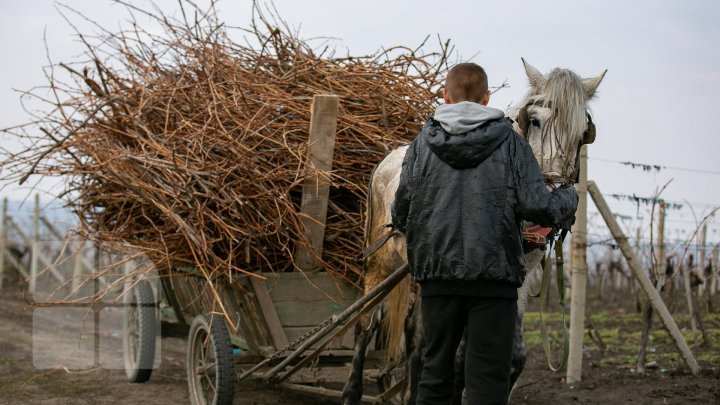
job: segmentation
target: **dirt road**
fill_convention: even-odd
[[[656,404],[720,404],[720,316],[710,316],[707,321],[714,344],[714,349],[702,349],[693,344],[693,349],[705,371],[700,376],[690,376],[684,371],[671,343],[663,337],[664,331],[656,331],[649,360],[655,362],[648,376],[636,376],[632,369],[639,330],[639,316],[615,308],[614,312],[599,312],[589,317],[606,347],[601,351],[596,341],[588,340],[585,354],[583,383],[571,386],[562,383],[563,374],[548,371],[536,331],[537,318],[530,312],[526,319],[527,338],[530,355],[526,369],[520,379],[510,404],[602,404],[613,403]],[[18,298],[18,294],[5,290],[0,296],[0,404],[188,404],[185,374],[185,340],[177,338],[162,338],[162,366],[153,373],[151,382],[144,384],[127,384],[123,370],[96,369],[70,373],[62,370],[48,371],[38,370],[33,366],[32,349],[32,312]],[[236,404],[318,404],[317,399],[293,395],[264,386],[247,383],[236,388]]]

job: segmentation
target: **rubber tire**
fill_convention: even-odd
[[[157,317],[157,305],[150,282],[142,281],[133,287],[132,294],[128,294],[126,303],[137,303],[142,305],[153,304],[150,306],[126,307],[126,311],[133,309],[138,320],[138,337],[136,343],[135,359],[131,359],[129,345],[128,324],[129,320],[126,312],[123,319],[124,323],[123,348],[125,370],[129,383],[143,383],[149,381],[153,369],[158,328]]]
[[[205,401],[198,403],[195,399],[197,394],[193,385],[194,377],[192,369],[194,349],[197,339],[205,337],[209,335],[216,362],[216,393],[212,403],[206,405],[229,405],[233,404],[235,373],[235,365],[229,333],[224,321],[219,317],[212,317],[205,315],[198,315],[193,320],[190,326],[186,364],[190,400],[193,405],[205,405]]]

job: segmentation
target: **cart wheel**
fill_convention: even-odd
[[[218,317],[210,317],[206,315],[199,315],[193,319],[190,329],[189,336],[187,359],[187,369],[190,398],[192,405],[219,405],[232,404],[235,374],[231,343],[228,331],[222,319]]]
[[[157,331],[157,314],[156,303],[151,286],[147,281],[141,281],[132,288],[132,292],[125,295],[124,329],[123,342],[124,365],[128,381],[132,383],[142,383],[149,380],[152,372],[154,362]]]

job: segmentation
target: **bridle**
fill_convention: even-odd
[[[586,110],[586,114],[587,124],[577,148],[575,161],[575,167],[569,177],[561,176],[553,176],[544,174],[546,182],[550,184],[559,183],[578,183],[580,168],[579,159],[581,147],[586,144],[592,144],[596,137],[596,127],[589,112]],[[552,109],[552,101],[546,101],[541,97],[533,97],[521,108],[516,119],[517,124],[524,139],[529,142],[528,136],[529,128],[531,123],[528,111],[530,107],[535,106]],[[555,113],[554,111],[549,121],[555,118]]]

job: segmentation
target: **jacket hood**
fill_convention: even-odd
[[[453,104],[445,104],[438,106],[433,118],[442,126],[445,131],[451,134],[462,134],[480,126],[486,122],[504,117],[504,112],[498,109],[488,107],[478,103],[464,101]]]
[[[464,169],[476,167],[491,155],[508,137],[512,132],[512,128],[508,122],[501,120],[505,114],[500,110],[469,102],[461,102],[461,103],[439,106],[432,121],[426,124],[428,145],[432,152],[449,165],[456,169]]]

